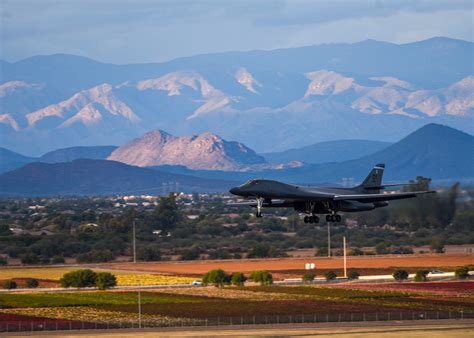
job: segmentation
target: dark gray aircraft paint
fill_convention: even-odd
[[[262,207],[292,207],[297,211],[308,214],[304,219],[305,223],[315,223],[319,222],[318,214],[327,214],[326,219],[329,222],[341,221],[341,216],[336,212],[356,212],[372,210],[376,208],[388,206],[388,201],[417,197],[421,194],[431,193],[435,191],[422,191],[395,193],[380,193],[384,188],[391,186],[398,186],[407,184],[396,184],[382,185],[382,178],[385,166],[384,164],[377,164],[362,183],[358,186],[351,188],[335,188],[309,187],[292,185],[272,180],[254,179],[231,189],[230,193],[247,198],[253,198],[257,201],[233,204],[237,205],[248,205],[257,208],[256,217],[262,217]]]

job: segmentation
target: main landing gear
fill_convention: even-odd
[[[305,216],[303,220],[304,220],[304,223],[309,223],[311,224],[320,222],[319,221],[319,217],[315,215],[311,215],[313,216]]]
[[[326,215],[326,221],[329,222],[340,222],[342,218],[341,217],[341,216],[336,214],[332,214],[330,215]]]

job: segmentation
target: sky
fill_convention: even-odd
[[[64,53],[86,56],[99,61],[118,64],[129,63],[161,62],[180,57],[213,52],[242,51],[261,49],[265,50],[312,45],[324,43],[355,42],[370,39],[398,43],[412,42],[436,36],[442,36],[473,41],[474,12],[472,0],[300,0],[200,0],[28,0],[0,0],[0,58],[12,62],[36,55]]]

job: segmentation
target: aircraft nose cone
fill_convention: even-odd
[[[229,190],[229,191],[231,194],[238,195],[239,191],[240,191],[238,187],[235,187]]]

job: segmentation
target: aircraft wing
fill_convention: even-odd
[[[287,202],[284,200],[279,200],[273,199],[271,202],[271,203],[264,201],[262,205],[264,207],[271,207],[286,206]],[[243,201],[245,202],[228,203],[227,206],[233,207],[244,206],[256,207],[257,206],[257,202],[255,201]]]
[[[417,191],[413,192],[396,193],[390,194],[370,194],[338,195],[334,196],[333,200],[354,200],[362,202],[374,202],[383,201],[396,200],[416,197],[418,195],[426,194],[431,193],[435,193],[435,191]]]

